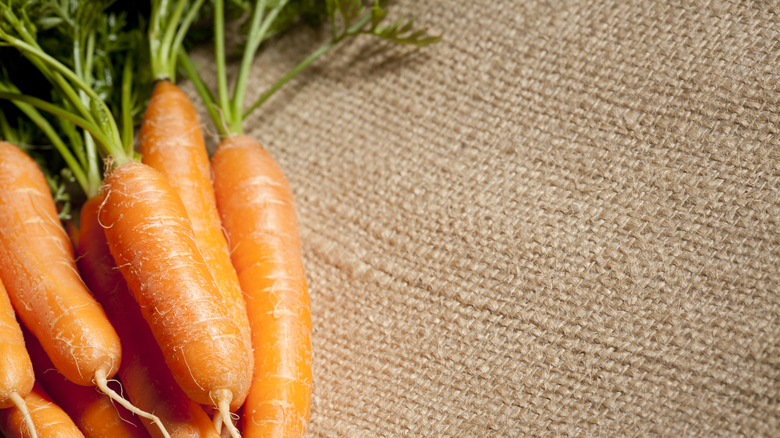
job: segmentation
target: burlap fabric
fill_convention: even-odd
[[[296,196],[313,311],[315,380],[310,436],[778,436],[780,399],[780,6],[775,1],[406,1],[393,4],[394,17],[411,15],[445,37],[441,44],[420,50],[399,48],[367,38],[355,40],[315,64],[246,121],[249,133],[261,140],[285,168]],[[329,36],[303,29],[284,38],[258,57],[250,99]]]

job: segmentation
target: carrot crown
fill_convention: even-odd
[[[327,0],[323,2],[299,2],[287,0],[259,0],[247,8],[250,15],[245,23],[246,39],[241,62],[231,95],[228,87],[225,51],[225,15],[224,0],[214,0],[214,37],[217,74],[217,96],[206,86],[193,64],[184,51],[179,52],[183,68],[203,100],[218,130],[223,137],[241,134],[243,120],[267,100],[286,83],[317,59],[350,37],[365,34],[372,35],[395,43],[422,46],[438,42],[441,37],[429,35],[424,29],[415,29],[413,19],[401,19],[390,25],[381,25],[387,15],[386,1],[375,0],[367,7],[362,0]],[[329,42],[312,53],[265,91],[248,109],[244,109],[247,82],[254,57],[263,42],[275,34],[277,30],[290,24],[296,17],[304,14],[325,15],[331,23],[332,37]]]

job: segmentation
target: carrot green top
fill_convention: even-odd
[[[328,0],[316,3],[316,7],[325,9],[322,13],[328,17],[332,28],[332,40],[313,52],[260,96],[248,109],[244,110],[244,99],[252,61],[262,42],[269,38],[278,22],[296,14],[290,9],[303,8],[300,3],[287,0],[258,0],[250,8],[251,14],[248,23],[245,47],[231,97],[228,88],[225,53],[225,21],[224,0],[215,0],[214,5],[214,37],[217,72],[217,96],[208,88],[185,53],[180,51],[182,65],[203,100],[216,127],[223,137],[242,134],[242,121],[287,82],[317,59],[348,38],[363,34],[373,35],[396,43],[422,46],[438,42],[441,37],[429,35],[424,29],[415,29],[413,19],[401,19],[389,25],[381,25],[387,15],[384,1],[374,0],[371,6],[365,6],[363,0]]]
[[[102,0],[86,2],[74,0],[56,0],[25,2],[0,0],[0,41],[16,49],[51,83],[53,90],[51,101],[27,94],[13,83],[5,73],[0,80],[0,98],[9,99],[46,135],[63,158],[87,196],[96,195],[101,183],[101,162],[99,152],[116,166],[134,160],[132,137],[133,132],[132,119],[134,100],[132,85],[133,60],[132,56],[133,32],[124,32],[124,15],[107,12],[112,0]],[[119,92],[121,104],[113,110],[121,114],[121,130],[107,101],[110,93]],[[59,125],[54,125],[38,111],[53,113]],[[47,41],[39,36],[39,31],[56,31]],[[118,56],[124,61],[124,69],[120,72],[115,71]],[[118,76],[122,77],[121,88],[115,82]],[[83,128],[80,134],[76,127]]]

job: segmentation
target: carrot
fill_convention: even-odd
[[[0,409],[16,407],[26,420],[28,429],[35,435],[35,429],[23,399],[32,389],[35,380],[31,360],[27,352],[21,329],[17,321],[6,291],[1,281],[0,283],[0,349],[3,353],[4,357],[0,364]]]
[[[300,436],[305,433],[311,408],[311,323],[308,294],[302,260],[297,221],[291,191],[281,169],[272,157],[255,140],[243,135],[242,121],[294,76],[346,39],[363,34],[369,34],[398,43],[422,46],[437,42],[439,37],[428,35],[426,31],[414,29],[413,20],[400,20],[389,26],[380,25],[388,13],[378,1],[369,9],[359,0],[326,2],[327,15],[331,20],[333,39],[313,52],[267,90],[245,111],[244,102],[252,60],[262,42],[271,36],[279,18],[302,10],[300,5],[284,0],[272,3],[256,2],[245,25],[247,31],[242,60],[235,77],[231,96],[228,87],[225,53],[225,8],[223,0],[215,0],[214,5],[214,39],[216,60],[217,92],[209,90],[185,53],[180,53],[181,64],[201,97],[222,139],[212,160],[217,205],[230,246],[232,262],[238,274],[241,287],[245,294],[255,356],[255,367],[252,384],[243,411],[244,432],[249,436]]]
[[[39,437],[56,437],[60,438],[77,437],[84,438],[84,436],[69,416],[56,404],[52,400],[39,383],[35,382],[32,391],[23,398],[29,409],[31,419]],[[18,408],[0,409],[0,430],[6,438],[29,438],[31,434],[24,417]]]
[[[211,182],[211,169],[198,114],[189,98],[172,82],[175,78],[177,53],[181,46],[184,36],[204,0],[167,2],[153,0],[148,35],[151,73],[156,81],[152,95],[145,110],[138,138],[138,148],[143,162],[162,173],[181,199],[191,224],[197,246],[216,283],[212,300],[225,304],[230,319],[237,328],[245,356],[235,357],[236,363],[246,367],[245,381],[234,383],[229,409],[236,410],[243,404],[248,391],[253,363],[250,329],[244,300],[235,271],[231,264],[226,241],[222,232]],[[228,411],[220,409],[219,414],[230,422]],[[241,387],[241,392],[234,391]]]
[[[202,99],[222,139],[212,160],[217,205],[230,246],[232,263],[238,274],[240,285],[245,294],[255,356],[255,367],[251,386],[243,410],[243,423],[245,436],[301,436],[306,432],[311,406],[312,371],[310,306],[302,260],[297,221],[291,192],[281,168],[255,140],[243,135],[243,119],[299,72],[347,38],[363,34],[369,34],[404,44],[425,45],[438,41],[438,37],[429,36],[424,30],[415,30],[411,20],[401,20],[390,26],[379,26],[387,14],[378,1],[369,9],[359,0],[326,2],[327,15],[332,19],[333,39],[301,62],[264,93],[245,111],[243,106],[253,57],[263,41],[273,34],[272,29],[286,7],[296,7],[292,1],[256,2],[245,24],[247,32],[242,60],[230,95],[227,83],[225,52],[225,8],[223,0],[215,0],[214,5],[214,37],[216,61],[217,93],[211,93],[183,51],[180,55],[182,65]],[[238,430],[230,430],[233,436],[238,436]]]
[[[61,373],[74,383],[86,386],[98,385],[103,389],[107,379],[115,374],[121,357],[120,341],[102,309],[90,294],[78,274],[68,237],[59,221],[53,200],[43,174],[32,159],[19,148],[9,143],[0,142],[0,211],[6,212],[0,216],[0,278],[7,288],[12,303],[23,323],[31,330]]]
[[[191,222],[197,244],[217,283],[217,295],[213,299],[226,304],[232,320],[240,330],[240,336],[248,352],[252,350],[250,329],[245,302],[235,270],[231,263],[227,244],[222,230],[211,181],[211,168],[197,112],[187,95],[169,80],[161,80],[156,83],[151,99],[145,111],[138,139],[138,146],[143,162],[162,173],[181,198]],[[243,404],[247,393],[234,394],[230,409],[235,410]],[[249,370],[253,367],[253,356],[249,355],[245,363]]]
[[[85,281],[105,310],[123,341],[123,359],[118,372],[129,398],[134,405],[146,411],[154,411],[172,437],[219,437],[207,415],[198,404],[189,399],[175,381],[151,332],[121,273],[116,267],[103,230],[98,221],[98,209],[102,201],[102,196],[95,196],[87,201],[81,208],[80,235],[78,242],[78,266]],[[146,420],[144,424],[151,436],[160,436],[160,429]]]
[[[291,192],[281,168],[257,142],[247,136],[239,135],[225,139],[218,148],[212,160],[214,171],[214,184],[218,206],[230,242],[232,258],[243,289],[247,292],[247,304],[252,328],[256,365],[252,384],[243,413],[244,436],[303,436],[310,412],[310,398],[312,381],[311,364],[311,324],[307,291],[298,234],[298,224]]]
[[[37,340],[27,331],[25,335],[26,344],[34,365],[36,378],[56,404],[61,406],[87,438],[101,438],[105,437],[120,438],[137,438],[150,437],[136,417],[122,407],[116,407],[108,396],[100,393],[91,388],[74,384],[57,371]]]
[[[247,351],[240,332],[223,304],[215,300],[217,284],[197,245],[185,208],[173,189],[159,172],[141,163],[128,163],[117,168],[105,179],[104,200],[99,210],[99,220],[105,231],[111,252],[155,337],[178,384],[191,399],[198,403],[216,406],[225,413],[235,396],[246,393],[252,370],[248,365],[251,352]]]
[[[245,295],[255,359],[252,381],[242,414],[243,433],[248,437],[269,436],[303,436],[309,419],[312,381],[311,364],[311,323],[308,297],[298,239],[297,221],[290,192],[281,170],[255,141],[242,135],[243,102],[251,60],[271,25],[288,2],[282,1],[272,6],[261,2],[255,6],[250,18],[246,49],[233,90],[232,99],[228,95],[224,43],[224,2],[219,0],[214,3],[215,46],[219,105],[198,76],[185,54],[181,56],[183,66],[203,99],[223,139],[212,159],[215,195],[219,212],[230,246],[231,261],[238,275],[240,285]],[[224,424],[234,438],[240,433],[230,421]]]

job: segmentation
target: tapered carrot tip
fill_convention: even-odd
[[[104,188],[105,198],[99,213],[100,223],[104,228],[111,252],[131,290],[178,384],[193,401],[207,405],[212,405],[211,391],[225,389],[234,394],[246,394],[252,373],[250,355],[237,327],[232,321],[224,303],[214,299],[217,294],[216,283],[196,244],[191,225],[181,201],[160,173],[142,163],[130,163],[119,167],[106,179]]]

